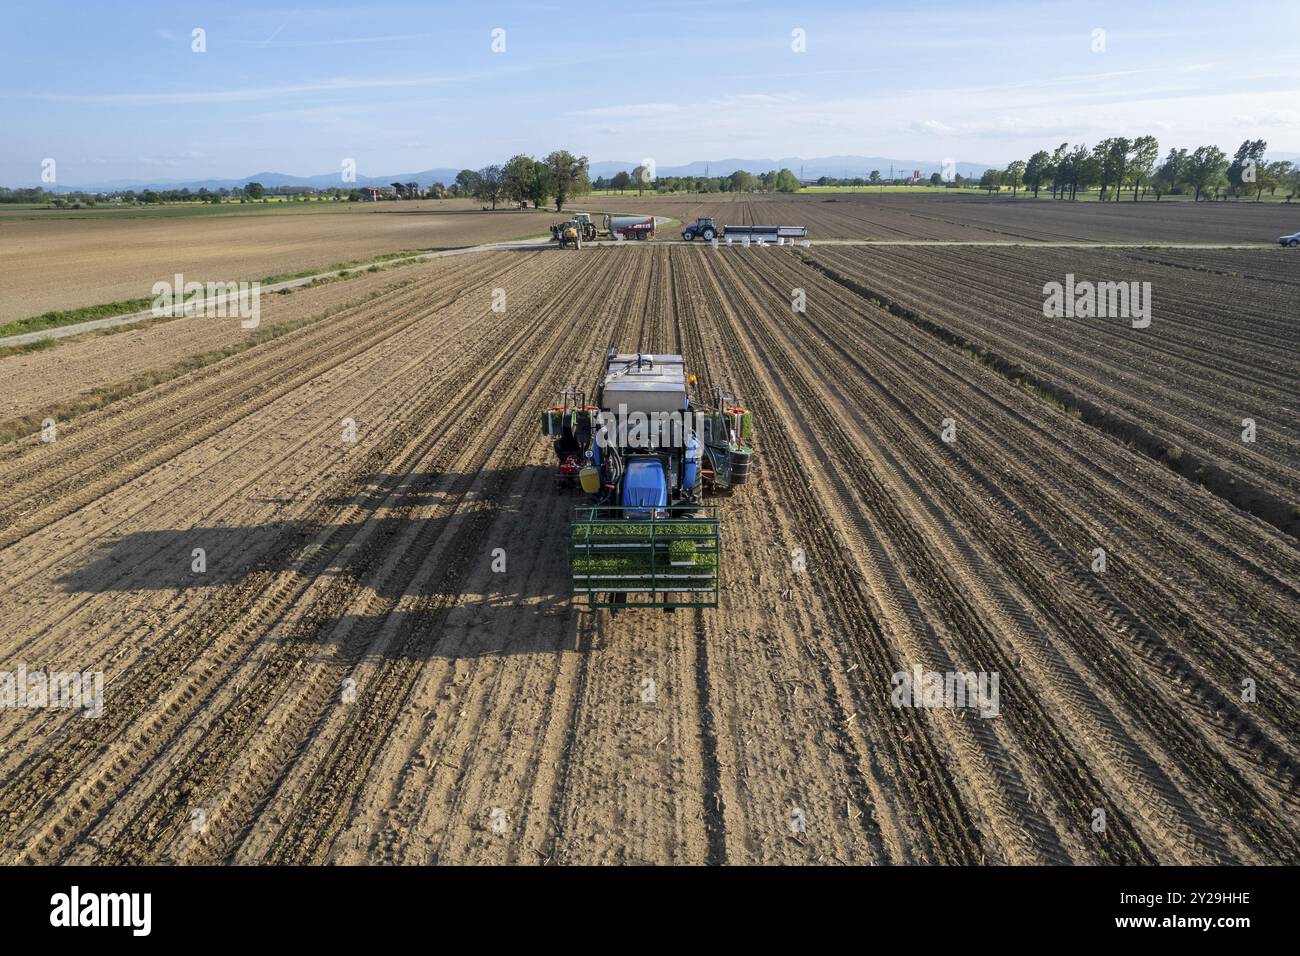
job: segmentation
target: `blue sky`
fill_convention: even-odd
[[[0,184],[36,183],[44,157],[56,158],[59,183],[238,177],[265,170],[305,175],[331,172],[353,157],[362,176],[481,164],[564,146],[598,160],[654,161],[663,167],[704,159],[855,154],[1001,164],[1045,146],[1152,132],[1164,148],[1214,142],[1230,151],[1244,138],[1266,138],[1272,152],[1300,152],[1300,4],[999,2],[772,3],[708,0],[577,5],[569,3],[406,3],[281,5],[277,3],[111,2],[7,4],[0,41]],[[205,30],[206,53],[192,52],[193,29]],[[505,50],[492,52],[494,29],[504,30]],[[804,31],[805,51],[793,50],[795,29]]]

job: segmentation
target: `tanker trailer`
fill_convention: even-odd
[[[605,232],[612,238],[646,240],[654,237],[656,220],[654,216],[622,215],[611,215],[607,214],[604,219]]]

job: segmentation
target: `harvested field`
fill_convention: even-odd
[[[267,308],[284,333],[68,419],[50,444],[34,436],[0,446],[0,668],[103,670],[104,713],[91,720],[72,710],[0,708],[0,848],[18,862],[1293,863],[1300,861],[1300,716],[1292,693],[1300,677],[1300,550],[1295,536],[1060,399],[1067,390],[1278,499],[1297,504],[1296,369],[1293,276],[1272,253],[1098,252],[817,248],[796,251],[634,246],[467,255],[298,293]],[[593,381],[609,342],[683,354],[702,385],[734,390],[757,415],[757,479],[721,501],[724,535],[722,607],[713,611],[578,614],[567,596],[569,498],[553,489],[554,456],[536,432],[536,410],[563,386]],[[4,416],[35,416],[56,393],[37,384],[53,373],[90,390],[228,343],[235,331],[179,321],[1,360]],[[1127,326],[1041,318],[1042,283],[1065,272],[1146,279],[1155,287],[1153,323],[1136,351]],[[998,713],[892,706],[892,675],[913,669],[998,673]],[[1257,408],[1261,440],[1247,450],[1231,444],[1240,407]],[[791,312],[792,289],[806,290],[807,311]],[[493,288],[508,291],[507,311],[491,310]]]
[[[973,195],[924,194],[913,197],[894,194],[873,195],[858,193],[827,195],[810,193],[790,196],[750,195],[703,200],[698,196],[601,197],[581,202],[580,208],[662,215],[687,223],[701,216],[713,216],[722,224],[807,225],[812,239],[927,240],[996,242],[1071,241],[1170,243],[1275,243],[1278,236],[1294,232],[1300,224],[1300,207],[1287,207],[1276,203],[1155,201],[1109,203],[987,198]],[[674,227],[661,229],[659,238],[677,238],[680,231]]]
[[[0,222],[0,259],[5,269],[4,296],[0,300],[0,323],[53,311],[149,297],[154,282],[169,281],[180,271],[187,281],[239,281],[300,272],[400,251],[459,247],[544,233],[556,215],[538,211],[500,210],[485,213],[463,200],[422,201],[345,204],[325,212],[299,213],[292,211],[166,219],[67,218],[60,215]]]

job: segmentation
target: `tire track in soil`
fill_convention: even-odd
[[[789,861],[885,862],[891,856],[886,844],[902,845],[895,833],[887,842],[877,821],[882,805],[862,771],[864,750],[850,739],[856,713],[834,689],[829,658],[798,637],[826,627],[809,610],[788,569],[788,557],[774,542],[793,536],[777,501],[783,489],[763,470],[755,482],[723,499],[726,575],[723,582],[723,614],[694,611],[700,708],[705,717],[707,782],[705,810],[714,842],[713,859],[742,862]],[[724,349],[711,316],[719,307],[703,290],[698,256],[681,249],[671,249],[676,278],[676,340],[706,397],[724,380],[715,377],[714,366],[722,362]],[[792,830],[790,818],[796,808],[804,811],[811,823],[801,835]],[[811,660],[829,692],[803,677]],[[735,580],[755,581],[759,592],[751,598]],[[777,599],[778,581],[788,586]],[[812,687],[805,704],[799,694]],[[774,741],[790,741],[777,750]],[[805,757],[819,752],[817,762]]]
[[[464,582],[465,601],[452,609],[443,625],[438,654],[455,663],[425,668],[438,673],[422,675],[412,709],[429,709],[393,733],[396,740],[416,742],[388,748],[397,751],[373,772],[362,804],[385,809],[357,814],[340,836],[343,861],[378,858],[385,862],[481,861],[486,862],[543,862],[550,854],[541,848],[552,838],[546,823],[556,785],[555,770],[564,775],[568,762],[564,750],[572,742],[572,703],[585,687],[590,655],[589,636],[567,605],[547,614],[539,625],[528,617],[527,600],[520,609],[489,599],[496,575],[482,568]],[[557,588],[568,602],[567,560],[568,506],[551,508],[554,463],[547,448],[537,448],[530,457],[536,462],[511,499],[530,503],[542,530],[507,512],[492,529],[496,540],[535,542],[526,558],[512,557],[510,568],[525,567],[524,581],[541,579],[546,594]],[[607,300],[591,302],[593,287],[583,286],[584,300],[572,306],[576,314],[604,310],[587,329],[589,348],[575,347],[574,363],[556,374],[584,383],[593,379],[604,354],[604,319],[616,329],[615,338],[627,335],[632,313],[626,300],[645,280],[635,273]],[[488,834],[487,811],[496,805],[509,812],[509,834]],[[519,763],[510,759],[516,738],[526,741],[527,759]],[[498,727],[501,732],[486,741],[478,732],[482,726]],[[484,611],[473,611],[475,594],[482,595]],[[489,637],[474,628],[490,623]]]
[[[400,709],[430,654],[442,649],[446,617],[461,595],[467,567],[443,568],[434,597],[410,611],[406,619],[384,627],[392,632],[386,640],[391,647],[378,656],[373,679],[365,683],[367,698],[377,702],[338,721],[338,732],[302,790],[295,792],[297,812],[283,823],[275,835],[261,838],[266,850],[260,858],[270,863],[327,859],[375,765],[401,716]],[[519,478],[522,466],[510,464],[536,423],[531,409],[539,403],[540,395],[559,389],[569,374],[558,359],[566,346],[571,347],[563,317],[571,314],[585,289],[612,276],[616,262],[610,257],[598,261],[600,271],[589,270],[583,281],[556,298],[546,309],[551,340],[542,339],[543,349],[533,349],[525,362],[528,375],[517,375],[511,401],[499,405],[498,422],[512,422],[501,435],[495,431],[483,440],[484,462],[500,461],[496,481],[482,493],[488,505],[465,517],[452,542],[438,547],[452,555],[474,553],[499,515],[491,503]],[[424,591],[421,585],[440,570],[432,559],[422,562],[404,593]],[[586,333],[593,343],[594,325]]]
[[[705,862],[707,839],[695,798],[703,762],[693,738],[698,736],[698,718],[686,693],[693,664],[681,614],[578,612],[578,638],[587,648],[570,724],[561,745],[566,758],[547,820],[548,837],[536,855],[549,862]],[[626,297],[614,307],[614,316],[635,316],[636,340],[616,339],[621,350],[669,351],[662,317],[670,306],[665,261],[649,248],[621,250],[632,257],[633,280],[623,291]],[[599,361],[586,370],[589,381],[597,380],[603,366]],[[566,554],[560,556],[567,594],[569,587]],[[648,681],[653,681],[653,700],[642,699]]]
[[[325,493],[311,515],[295,529],[290,529],[257,571],[231,587],[223,589],[196,628],[176,631],[162,653],[146,662],[117,693],[120,703],[71,741],[62,741],[23,769],[23,779],[40,778],[26,797],[16,790],[8,790],[0,804],[8,820],[28,815],[39,791],[59,790],[71,783],[77,769],[69,753],[128,733],[135,737],[121,750],[155,752],[163,745],[158,736],[162,725],[181,716],[192,717],[213,686],[221,668],[244,658],[235,651],[249,652],[249,647],[298,598],[312,580],[322,575],[345,542],[332,549],[325,547],[341,528],[346,536],[364,526],[359,520],[366,512],[364,489],[357,479],[375,473],[412,437],[404,430],[393,440],[377,447],[359,463],[361,467]],[[86,787],[77,801],[65,795],[67,818],[84,816],[96,805],[90,794],[102,796],[108,787],[102,776]],[[435,425],[454,418],[446,399],[470,392],[470,384],[455,383],[448,392],[435,392],[420,408],[430,413],[443,409],[442,419],[434,418]],[[501,364],[481,361],[494,354],[496,343],[488,342],[466,356],[466,367],[482,369],[481,376],[498,371]],[[113,758],[110,748],[108,778],[122,787],[131,781],[120,780],[133,766],[127,753]],[[303,564],[298,575],[277,572],[308,544],[314,557]],[[170,686],[173,702],[164,712],[151,717],[150,707]],[[60,821],[46,831],[56,842],[69,828]],[[176,686],[175,673],[187,674],[194,668],[199,672]],[[440,427],[425,432],[430,441],[439,437]],[[388,494],[393,483],[387,482],[379,490]],[[205,650],[211,661],[204,667]]]
[[[698,722],[689,693],[694,665],[683,613],[627,612],[614,616],[604,611],[578,613],[579,639],[587,648],[571,722],[562,744],[565,760],[548,818],[548,837],[537,856],[549,862],[707,862],[707,838],[696,797],[704,770],[698,744]],[[620,311],[634,317],[637,342],[621,339],[615,343],[624,350],[669,351],[662,315],[670,306],[664,261],[654,248],[621,250],[636,272]],[[654,701],[642,700],[646,680],[654,681]],[[599,363],[588,370],[592,381],[601,372]]]
[[[7,488],[0,511],[5,527],[0,536],[2,550],[32,531],[80,508],[118,486],[174,458],[176,454],[221,431],[253,408],[282,396],[313,378],[324,374],[412,324],[431,310],[412,294],[439,281],[434,277],[369,301],[360,317],[345,311],[282,336],[75,420],[55,444],[23,446],[15,459],[0,467],[0,479]],[[376,322],[367,319],[391,305],[390,298],[414,299]],[[445,308],[467,293],[459,289],[432,308]],[[158,416],[154,404],[162,399],[172,406],[170,415]],[[72,460],[52,466],[46,459],[53,453]],[[356,331],[340,338],[337,331],[352,325]],[[286,380],[284,371],[297,372]]]
[[[1276,813],[1294,813],[1297,772],[1293,747],[1297,715],[1288,694],[1262,694],[1258,706],[1264,713],[1249,714],[1218,688],[1234,685],[1242,673],[1295,673],[1295,657],[1289,648],[1279,646],[1273,634],[1286,632],[1297,613],[1294,597],[1295,561],[1275,563],[1273,569],[1245,567],[1258,581],[1242,588],[1223,555],[1255,554],[1285,539],[1255,525],[1224,521],[1224,506],[1209,498],[1190,497],[1180,478],[1158,469],[1153,477],[1144,458],[1137,469],[1108,463],[1117,450],[1101,435],[1081,462],[1064,453],[1074,445],[1060,442],[1061,429],[1039,428],[1037,421],[1055,414],[1014,391],[1005,397],[1028,409],[1016,413],[998,399],[994,418],[1011,412],[1010,425],[1033,432],[1019,444],[1041,446],[1041,453],[1002,462],[992,470],[1006,479],[1018,472],[1035,472],[1016,488],[1028,503],[1009,500],[1000,488],[963,464],[970,478],[1014,514],[1032,513],[1065,529],[1090,524],[1069,502],[1108,495],[1092,512],[1109,517],[1103,536],[1120,534],[1119,521],[1141,528],[1141,536],[1127,535],[1123,553],[1135,555],[1107,588],[1094,576],[1078,577],[1077,562],[1062,559],[1062,547],[1039,526],[1034,541],[1007,549],[1013,562],[1029,552],[1040,555],[1037,563],[1021,568],[1021,579],[1033,580],[1054,562],[1068,569],[1054,584],[1044,580],[1045,593],[1059,587],[1062,578],[1081,600],[1097,609],[1095,617],[1125,636],[1125,650],[1134,649],[1153,683],[1144,694],[1158,698],[1178,691],[1192,706],[1191,718],[1208,737],[1223,741],[1217,753],[1248,778],[1262,762]],[[882,326],[881,332],[926,362],[933,344],[922,334],[919,348]],[[1160,626],[1175,626],[1194,656],[1178,651],[1157,634]],[[987,389],[950,366],[941,371],[984,398]],[[1043,495],[1064,473],[1073,475],[1073,495]],[[1103,485],[1081,481],[1080,466],[1123,490],[1111,494]],[[1084,554],[1100,540],[1096,532],[1073,543],[1073,553]],[[1207,601],[1222,592],[1225,613],[1217,617]],[[1194,578],[1176,574],[1170,559],[1188,563]],[[1207,550],[1200,527],[1213,527],[1214,551]],[[1171,542],[1170,523],[1193,532]],[[1262,609],[1247,619],[1234,611],[1243,605]],[[1202,605],[1188,614],[1189,595]],[[1156,549],[1141,560],[1149,542],[1158,542]],[[1170,578],[1179,578],[1179,591],[1169,590]],[[1190,754],[1179,761],[1195,764],[1199,758]],[[1234,641],[1221,641],[1221,633],[1234,633]],[[1190,511],[1200,523],[1191,525]],[[1209,782],[1218,774],[1206,771]]]
[[[1165,796],[1175,806],[1181,805],[1191,833],[1195,833],[1198,841],[1210,847],[1218,847],[1222,853],[1222,840],[1207,827],[1187,805],[1172,786],[1165,784],[1160,787]],[[1206,767],[1201,773],[1210,774],[1201,781],[1202,787],[1216,777],[1221,777],[1222,768],[1211,770],[1204,762],[1204,755],[1181,745],[1181,738],[1166,730],[1164,737],[1167,746],[1172,747],[1169,752],[1178,754],[1180,770],[1183,764]],[[914,363],[901,373],[902,378],[889,386],[884,393],[895,397],[894,416],[902,418],[910,414],[908,409],[922,406],[919,399],[905,405],[901,396],[906,395],[906,382],[917,382]],[[846,327],[836,328],[836,322],[828,322],[824,331],[809,322],[808,331],[815,336],[824,337],[827,343],[843,350],[841,343],[854,340],[852,330]],[[1169,726],[1182,729],[1189,740],[1197,737],[1183,724],[1175,713],[1169,712],[1160,719],[1151,721],[1153,731]],[[1030,581],[1037,577],[1026,564],[1016,565],[1017,551],[1008,548],[1009,559],[1003,560],[1004,567],[1008,560],[1020,572],[1015,579],[1020,582]],[[926,500],[942,500],[948,503],[950,514],[961,499],[957,489],[945,490],[925,496]],[[852,369],[848,368],[838,377],[838,381],[849,381],[855,376],[870,376],[865,367],[859,366]],[[1280,834],[1275,830],[1260,830],[1257,838],[1265,845],[1276,844]],[[871,357],[871,367],[877,374],[890,363],[889,357],[883,354]],[[1248,805],[1255,803],[1246,789],[1237,786],[1233,801],[1244,801]],[[1087,628],[1087,618],[1078,618],[1076,622],[1075,633],[1088,633],[1096,627]],[[822,350],[823,362],[828,369],[836,364],[828,350]],[[1112,673],[1109,677],[1109,686],[1125,686],[1119,674]],[[1150,699],[1152,695],[1130,690],[1127,699]],[[1045,595],[1038,601],[1044,605],[1050,605],[1052,600]],[[1103,655],[1103,661],[1109,661],[1109,655]],[[1238,854],[1245,848],[1238,844]],[[1148,772],[1160,773],[1149,767]],[[1283,837],[1282,844],[1288,842]]]
[[[969,796],[959,795],[954,779],[945,768],[954,758],[921,711],[889,707],[886,692],[869,693],[866,685],[888,689],[890,676],[897,670],[898,649],[881,625],[893,628],[896,622],[861,584],[871,576],[853,572],[838,556],[850,548],[841,523],[818,506],[821,501],[834,501],[834,496],[812,498],[797,490],[806,488],[811,477],[801,463],[812,459],[786,423],[801,420],[784,414],[784,388],[762,372],[763,360],[744,344],[748,310],[742,315],[744,296],[716,267],[717,258],[706,252],[700,268],[719,307],[718,330],[725,380],[736,382],[763,425],[761,473],[765,482],[770,471],[779,476],[778,485],[787,489],[791,520],[802,529],[810,564],[818,569],[835,601],[822,601],[820,610],[833,624],[833,633],[860,636],[845,647],[863,673],[858,680],[845,683],[854,697],[854,709],[869,718],[857,725],[873,736],[873,762],[881,765],[877,773],[893,785],[882,791],[876,811],[906,843],[890,850],[903,861],[974,862],[995,852],[975,828]]]
[[[337,421],[327,420],[307,430],[296,444],[290,442],[253,469],[241,472],[233,482],[228,479],[229,465],[251,444],[266,444],[267,430],[257,423],[258,413],[250,411],[222,434],[242,434],[197,471],[187,471],[185,484],[163,495],[150,493],[137,496],[145,504],[133,506],[129,481],[98,500],[99,514],[84,509],[68,531],[52,532],[61,522],[56,522],[0,554],[0,570],[16,569],[5,578],[30,580],[58,565],[66,566],[76,548],[86,539],[107,540],[116,533],[148,522],[149,515],[184,513],[199,507],[206,507],[196,523],[214,524],[226,508],[241,506],[249,490],[290,460],[300,463],[303,450],[315,445],[322,434],[337,427]],[[97,663],[112,663],[76,644],[83,627],[94,633],[118,632],[108,645],[123,645],[115,653],[119,655],[136,642],[119,640],[121,630],[137,626],[139,606],[123,606],[107,621],[95,618],[99,605],[89,589],[79,603],[61,601],[58,628],[44,627],[27,641],[9,644],[10,657],[44,661],[49,666],[74,657],[80,670]],[[160,581],[172,576],[166,565],[175,565],[174,553],[164,562],[168,543],[161,540],[152,553],[115,556],[119,573],[96,579],[95,591],[126,590],[155,574]],[[383,353],[372,350],[350,361],[339,376],[325,374],[294,394],[294,399],[313,388],[340,390],[352,381],[374,377],[376,367],[383,364]],[[282,509],[270,506],[255,520],[244,521],[246,525],[289,520]],[[381,374],[372,389],[359,400],[364,404],[389,386]],[[416,326],[394,336],[392,342],[424,334]],[[163,467],[184,469],[188,450]],[[117,512],[110,523],[96,522],[112,508]],[[60,547],[50,543],[51,533],[68,543]],[[144,642],[152,625],[145,624],[139,635]],[[209,555],[215,568],[223,556],[214,552]],[[296,401],[298,408],[311,408],[311,400]],[[408,371],[418,359],[410,360],[402,371]],[[16,600],[12,586],[8,591],[8,600]],[[398,426],[395,416],[387,425]]]
[[[510,470],[498,468],[485,472],[485,458],[507,405],[486,418],[472,414],[471,393],[482,393],[472,399],[493,406],[494,390],[510,388],[519,371],[502,360],[490,380],[466,388],[466,401],[452,400],[457,425],[441,443],[447,455],[473,455],[472,460],[434,461],[431,473],[456,474],[450,501],[442,502],[434,515],[415,522],[408,513],[398,515],[399,540],[378,542],[377,552],[389,553],[367,588],[354,595],[350,604],[338,604],[325,615],[326,627],[331,620],[339,622],[324,640],[352,648],[335,675],[356,674],[358,687],[369,694],[367,682],[359,678],[368,660],[386,655],[392,647],[392,635],[385,619],[397,613],[397,604],[411,593],[413,571],[436,566],[435,556],[449,549],[448,537],[465,533],[466,526],[480,523],[487,512],[482,505],[493,497],[496,489],[510,480]],[[203,847],[176,847],[178,853],[190,848],[200,858],[225,855],[219,847],[245,829],[240,821],[252,818],[253,804],[242,791],[268,787],[272,781],[264,780],[229,780],[221,806],[222,831],[202,841]],[[530,340],[547,329],[555,316],[545,310],[518,339],[500,351],[514,362],[531,349]],[[311,702],[317,734],[332,690],[338,690],[338,681],[316,682],[321,698]],[[275,767],[284,767],[289,754],[298,749],[272,737],[261,744],[274,748]],[[401,611],[411,622],[428,611],[421,605]],[[403,471],[420,465],[418,455],[401,464]],[[462,509],[467,493],[472,493],[478,501]],[[470,433],[485,435],[472,443]]]
[[[843,422],[859,421],[884,429],[883,421],[868,413],[865,418],[834,400],[834,388],[845,379],[828,377],[832,365],[815,345],[816,337],[782,342],[783,325],[766,320],[751,281],[739,274],[750,271],[744,259],[721,260],[718,269],[730,277],[738,294],[752,303],[750,326],[762,335],[764,360],[782,381],[800,384],[796,391],[807,397],[801,405],[818,443],[804,453],[816,457],[820,446],[824,472],[842,486],[826,495],[846,501],[842,514],[858,523],[859,538],[880,544],[853,549],[863,555],[882,547],[887,557],[878,565],[902,571],[890,586],[900,604],[911,598],[908,625],[899,630],[907,644],[909,664],[922,661],[929,670],[998,671],[1016,701],[1029,696],[1005,661],[1001,657],[983,623],[990,614],[1008,629],[1022,626],[1007,616],[970,567],[961,546],[938,559],[930,549],[951,533],[919,507],[924,499],[914,493],[896,469],[876,478],[876,465],[865,465],[867,455],[883,465],[892,462],[888,449],[873,440],[870,426],[852,441],[843,430]],[[1088,781],[1089,792],[1073,792],[1075,801],[1100,792],[1100,788],[1076,757],[1075,774],[1063,773],[1046,761],[1026,762],[1012,741],[1045,736],[1022,722],[1018,735],[1000,734],[1000,742],[964,726],[968,722],[955,719],[948,722],[956,738],[967,737],[958,752],[967,769],[953,771],[958,778],[983,786],[982,801],[989,805],[988,824],[1003,829],[998,842],[1032,857],[1040,852],[1060,854],[1056,833],[1066,829],[1041,817],[1021,775],[1045,774],[1067,793],[1078,790],[1078,780]],[[1019,823],[1030,820],[1034,833],[1048,844],[1039,849]],[[897,502],[909,502],[910,513],[902,512]],[[819,354],[816,367],[804,354]],[[821,388],[812,383],[827,375]],[[1028,756],[1036,758],[1038,751],[1029,747]],[[1007,755],[1017,755],[1014,767]]]
[[[173,632],[183,627],[186,617],[204,606],[183,589],[167,607],[142,608],[141,602],[151,600],[150,592],[128,601],[107,598],[108,593],[134,591],[146,580],[165,581],[175,576],[175,554],[170,555],[169,567],[142,556],[123,554],[113,557],[119,571],[96,576],[79,605],[66,600],[41,601],[58,614],[56,627],[52,621],[28,620],[22,624],[34,637],[8,645],[10,659],[41,660],[47,667],[71,659],[79,670],[98,669],[110,674],[110,681],[116,680],[116,673],[131,667],[140,657],[154,652],[154,646],[167,632],[158,630],[161,620]],[[202,507],[211,498],[201,479],[210,471],[220,472],[211,484],[223,484],[231,463],[251,444],[248,438],[221,447],[212,442],[214,461],[179,477],[181,490],[160,494],[152,490],[141,496],[151,504],[134,510],[137,528],[146,512],[180,514]],[[0,717],[34,742],[57,732],[60,727],[79,718],[67,711],[51,712],[38,722],[40,715],[9,710]],[[52,533],[59,539],[90,540],[105,537],[112,532],[96,528],[94,520],[102,515],[91,509],[76,527],[55,533],[63,521],[25,539],[22,550],[41,550]],[[245,510],[234,523],[255,531],[266,521],[272,538],[282,526],[294,527],[300,508],[288,513],[272,504],[251,515]],[[251,442],[270,444],[277,430],[258,421],[270,417],[264,409],[235,425],[235,430],[251,434]],[[242,553],[228,555],[209,549],[210,570],[214,570],[241,559]],[[12,749],[0,761],[0,773],[7,777],[25,752]],[[263,468],[254,470],[252,480],[295,452],[293,442],[288,442],[283,456],[272,455]],[[276,407],[282,421],[297,418],[303,402],[290,409],[287,398]],[[326,389],[332,379],[340,387],[358,376],[354,375],[326,377],[321,382]],[[310,443],[313,433],[338,427],[334,420],[307,432],[301,441]],[[130,504],[129,486],[124,486],[107,500],[120,499]],[[368,433],[353,453],[364,454],[371,437]],[[153,547],[155,557],[168,551],[166,540]],[[314,485],[329,476],[329,467],[311,479]],[[11,548],[4,555],[5,560],[23,560]],[[387,386],[382,377],[370,394]],[[107,602],[113,611],[105,618],[102,608]],[[188,454],[176,458],[182,471]],[[226,504],[238,495],[225,495],[219,503]],[[375,429],[380,440],[391,430]],[[407,362],[402,371],[409,371],[418,359]],[[375,363],[363,363],[367,375]],[[403,425],[395,419],[390,423],[394,429]],[[343,466],[337,455],[331,464]],[[237,482],[237,490],[249,482]],[[121,521],[110,526],[117,531]],[[148,555],[148,540],[142,546]],[[185,550],[186,569],[190,558]]]

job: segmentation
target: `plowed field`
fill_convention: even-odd
[[[980,195],[839,193],[833,194],[805,193],[791,196],[743,194],[705,198],[697,195],[600,196],[578,201],[579,208],[661,215],[689,223],[701,216],[714,216],[720,224],[806,225],[813,239],[921,240],[995,242],[1057,241],[1063,242],[1222,243],[1271,243],[1300,227],[1300,209],[1276,203],[1157,201],[1107,203],[1052,201],[1044,193],[1039,200],[991,198]],[[659,231],[660,238],[678,238],[681,229],[666,226]]]
[[[0,848],[13,862],[458,863],[1300,863],[1300,596],[1297,290],[1293,266],[1261,252],[721,248],[634,245],[465,255],[271,299],[263,319],[288,331],[60,419],[55,441],[34,434],[0,445],[0,669],[103,671],[103,715],[32,706],[0,708]],[[574,497],[554,490],[552,451],[537,433],[536,410],[562,387],[593,383],[609,343],[682,354],[706,391],[719,384],[755,411],[759,461],[753,481],[723,500],[722,607],[674,614],[579,612],[570,604],[566,542]],[[66,392],[78,396],[236,341],[239,329],[188,319],[0,360],[4,417],[35,420]],[[1042,284],[1067,272],[1153,282],[1153,321],[1042,319]],[[998,712],[893,706],[893,675],[914,669],[998,674]],[[1242,417],[1259,422],[1254,444],[1240,441]],[[1044,219],[1020,231],[1076,231]],[[970,229],[1003,232],[994,212]]]

